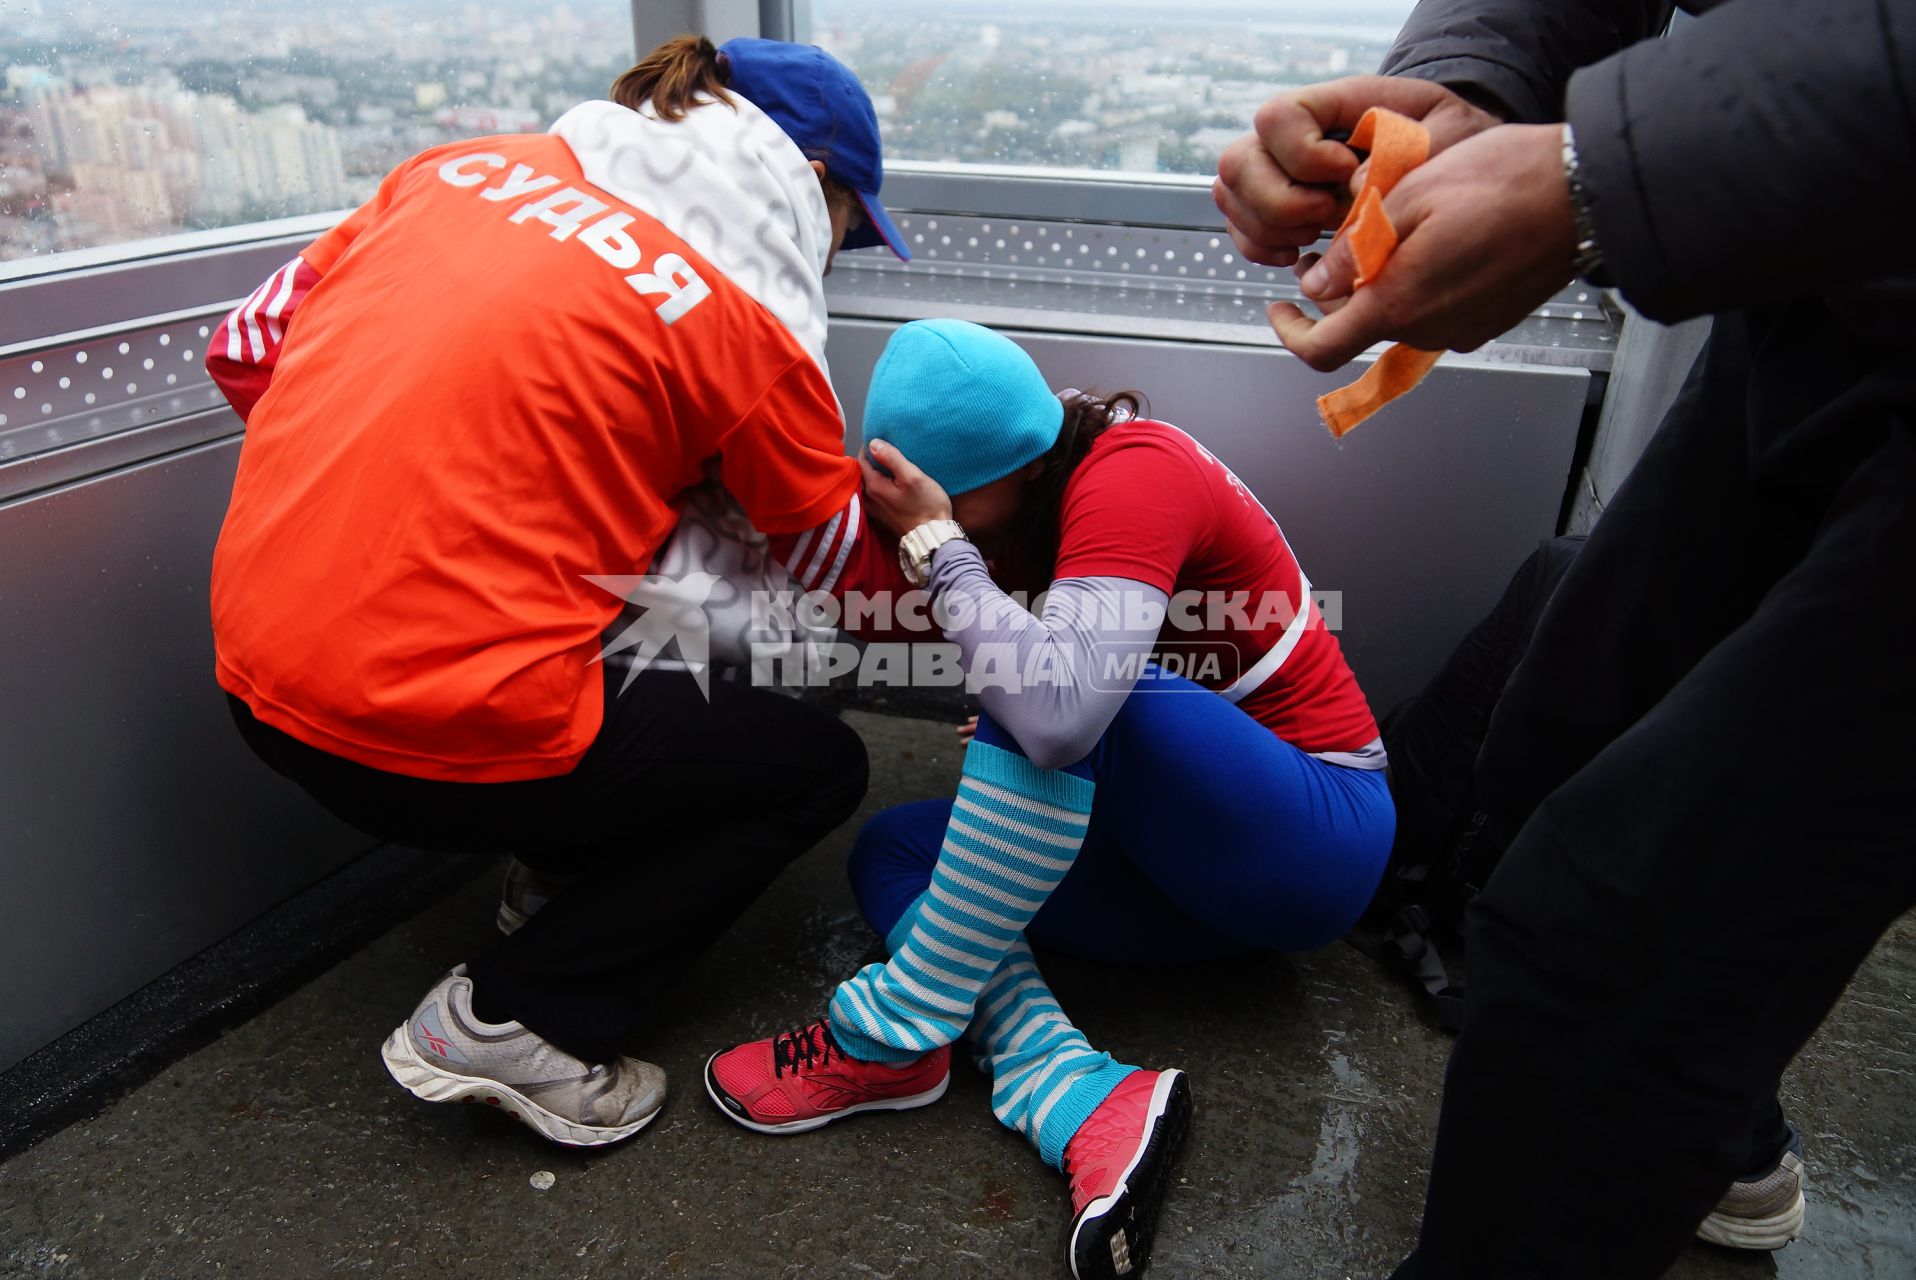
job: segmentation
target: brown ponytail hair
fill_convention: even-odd
[[[654,114],[663,121],[677,122],[705,96],[731,105],[732,99],[725,88],[731,77],[726,60],[706,36],[689,34],[673,38],[657,47],[615,81],[609,93],[611,100],[635,112],[649,102]]]
[[[1056,568],[1064,493],[1069,481],[1096,441],[1113,423],[1149,416],[1149,403],[1141,391],[1127,390],[1108,395],[1074,390],[1064,396],[1064,419],[1056,442],[1039,460],[1041,467],[1026,489],[1013,534],[1025,569],[1035,585],[1049,586]]]

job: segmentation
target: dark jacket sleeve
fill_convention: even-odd
[[[1669,38],[1642,43],[1575,73],[1566,101],[1605,266],[1629,302],[1654,319],[1672,321],[1784,296],[1835,292],[1916,267],[1916,239],[1908,231],[1916,186],[1916,6],[1897,0],[1735,0],[1677,28]]]
[[[1421,0],[1380,69],[1385,74],[1410,76],[1441,83],[1513,123],[1546,123],[1562,119],[1563,92],[1574,71],[1664,29],[1672,8],[1669,0]]]

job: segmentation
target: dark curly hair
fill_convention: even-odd
[[[1073,390],[1063,393],[1064,419],[1056,442],[1039,460],[1042,466],[1027,489],[1013,532],[1024,570],[1038,586],[1050,584],[1058,556],[1063,497],[1069,481],[1097,439],[1116,422],[1149,416],[1149,403],[1141,391],[1125,390],[1110,394]]]

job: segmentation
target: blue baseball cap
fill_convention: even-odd
[[[823,161],[828,175],[854,192],[865,214],[864,225],[849,232],[842,247],[850,250],[883,244],[902,260],[910,261],[911,253],[878,197],[883,182],[882,149],[874,108],[863,86],[849,69],[818,46],[739,36],[719,46],[719,55],[729,66],[729,86],[776,122],[809,160]]]

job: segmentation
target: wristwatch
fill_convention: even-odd
[[[929,582],[931,562],[936,549],[949,541],[968,538],[961,525],[950,519],[939,519],[926,522],[907,532],[901,539],[899,546],[899,564],[906,578],[913,586],[922,588]]]
[[[1571,205],[1576,239],[1575,255],[1572,266],[1573,274],[1600,287],[1608,287],[1611,281],[1604,267],[1604,257],[1597,239],[1572,127],[1567,120],[1562,126],[1561,142],[1563,167]]]

